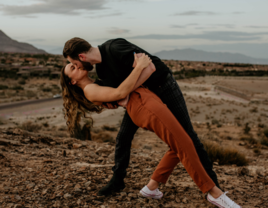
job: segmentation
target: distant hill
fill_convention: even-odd
[[[184,60],[193,61],[202,61],[217,62],[238,63],[262,64],[268,64],[268,59],[260,59],[254,58],[241,54],[237,53],[217,52],[208,52],[200,50],[190,49],[174,49],[176,50],[166,51],[164,50],[153,54],[155,55],[162,59]]]
[[[21,53],[25,53],[42,54],[46,54],[47,52],[43,50],[38,49],[31,45],[27,43],[22,43],[12,39],[5,34],[5,33],[0,30],[0,52],[4,52]]]

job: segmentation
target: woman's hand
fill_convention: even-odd
[[[144,54],[144,53],[138,58],[137,54],[136,53],[134,54],[135,60],[136,64],[137,62],[137,67],[141,67],[143,69],[147,67],[152,61],[149,57],[149,56]]]

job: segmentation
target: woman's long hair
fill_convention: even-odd
[[[88,100],[86,98],[84,94],[82,89],[75,85],[71,85],[71,80],[66,74],[65,76],[64,70],[66,66],[65,66],[61,69],[61,73],[60,82],[62,88],[62,92],[63,104],[65,113],[64,118],[66,119],[66,123],[68,128],[68,131],[72,134],[75,132],[77,127],[80,127],[81,113],[85,117],[91,119],[93,125],[93,121],[91,117],[86,117],[86,112],[95,112],[99,113],[101,112],[103,108],[94,104]]]

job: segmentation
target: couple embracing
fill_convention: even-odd
[[[204,148],[192,126],[183,95],[177,83],[168,67],[157,57],[150,54],[141,48],[121,38],[109,40],[97,47],[93,47],[86,41],[80,38],[73,38],[66,42],[63,51],[63,55],[70,63],[63,67],[61,73],[61,78],[62,94],[64,102],[66,122],[69,130],[73,132],[77,118],[76,115],[78,110],[83,111],[99,112],[104,108],[112,109],[123,106],[126,110],[119,132],[116,139],[115,158],[115,164],[112,169],[114,173],[113,176],[107,185],[98,191],[98,195],[103,195],[107,196],[113,192],[118,192],[125,188],[124,180],[130,159],[131,143],[135,133],[139,127],[155,132],[170,148],[161,160],[148,183],[140,190],[141,196],[152,198],[159,199],[164,195],[158,188],[160,182],[165,184],[176,165],[181,162],[193,180],[201,191],[207,194],[208,201],[217,206],[223,208],[241,208],[225,194],[228,192],[223,193],[219,186],[216,174],[212,169],[212,164]],[[99,79],[95,80],[88,77],[88,71],[93,70],[93,65],[96,65],[96,71]]]

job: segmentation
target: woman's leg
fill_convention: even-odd
[[[142,88],[138,88],[135,92],[133,92],[128,103],[127,110],[131,118],[135,124],[143,128],[153,131],[166,143],[170,146],[171,150],[175,152],[189,174],[200,189],[204,193],[205,193],[212,189],[215,185],[215,184],[205,171],[199,159],[195,149],[192,141],[187,134],[183,128],[177,120],[169,110],[156,95],[151,92],[147,89]],[[158,178],[162,177],[161,173],[166,172],[160,168],[153,174]],[[162,163],[169,163],[169,157],[164,157],[165,161]]]

